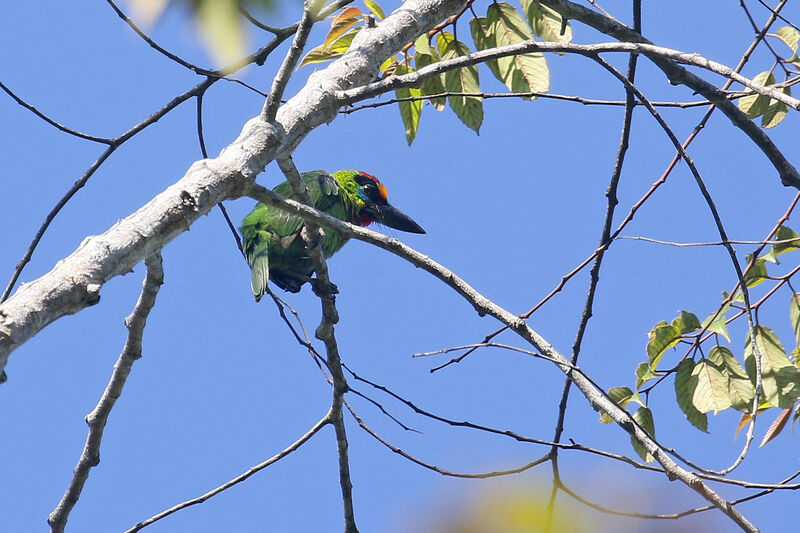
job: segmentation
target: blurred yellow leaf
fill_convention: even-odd
[[[148,28],[153,26],[163,14],[166,8],[171,4],[179,3],[186,6],[193,16],[197,31],[217,66],[229,64],[243,57],[247,53],[248,35],[243,17],[239,10],[239,4],[246,8],[258,7],[269,8],[274,4],[274,0],[128,0],[131,10],[132,19],[138,24]]]
[[[236,0],[204,0],[197,5],[197,21],[201,35],[206,41],[210,52],[217,64],[225,64],[233,61],[244,55],[246,46],[240,15],[238,11]]]
[[[132,10],[131,16],[133,20],[142,25],[148,27],[152,26],[161,16],[165,8],[169,4],[170,0],[128,0]]]

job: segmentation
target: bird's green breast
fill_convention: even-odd
[[[266,251],[269,257],[269,271],[310,277],[313,272],[313,267],[302,239],[301,232],[305,224],[302,218],[268,205],[260,203],[243,219],[241,228],[244,239],[244,252],[252,267],[255,256]],[[358,212],[358,200],[350,190],[349,181],[354,181],[352,176],[338,172],[332,175],[324,171],[314,171],[301,174],[316,208],[338,219],[356,224],[360,223]],[[324,228],[321,243],[323,254],[329,258],[349,240],[333,230]],[[284,196],[295,199],[288,182],[283,182],[274,188],[275,192]]]

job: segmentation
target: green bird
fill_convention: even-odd
[[[314,266],[300,234],[306,223],[303,218],[260,202],[243,220],[241,228],[245,256],[252,270],[251,288],[257,302],[267,290],[267,285],[270,280],[285,291],[297,293],[314,273]],[[386,187],[375,177],[362,171],[342,170],[331,173],[321,170],[302,173],[302,177],[316,208],[338,219],[361,226],[376,222],[402,231],[421,234],[426,233],[415,221],[388,203]],[[322,252],[326,258],[337,252],[350,239],[332,230],[324,228],[321,243]],[[284,181],[273,189],[277,194],[295,199],[289,183]]]

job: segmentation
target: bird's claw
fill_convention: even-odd
[[[338,287],[334,284],[330,282],[325,283],[315,278],[309,281],[313,292],[319,297],[324,298],[328,298],[332,300],[336,297],[334,296],[339,293]]]

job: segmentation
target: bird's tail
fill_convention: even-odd
[[[250,259],[251,271],[251,287],[256,301],[258,302],[266,291],[269,280],[269,268],[268,247],[267,242],[256,246]]]

